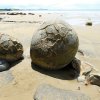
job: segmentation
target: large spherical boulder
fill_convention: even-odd
[[[19,42],[17,42],[19,41],[14,38],[6,34],[1,34],[0,32],[0,59],[7,60],[5,61],[11,62],[15,61],[21,58],[23,53],[23,47],[21,43]]]
[[[45,22],[37,29],[37,30],[34,34],[31,42],[30,55],[33,63],[40,66],[41,67],[48,69],[59,69],[65,67],[67,65],[73,60],[78,49],[79,42],[76,32],[66,23],[62,21],[56,20],[57,21]]]

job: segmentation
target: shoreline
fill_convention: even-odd
[[[6,16],[11,17],[11,16],[16,17],[16,16],[19,17],[17,16],[21,17],[20,16],[24,18],[22,19],[26,19],[26,17],[33,17],[37,15],[37,17],[41,17],[41,14],[43,18],[44,16],[44,20],[46,18],[52,17],[51,18],[55,17],[63,19],[71,25],[80,25],[84,26],[88,20],[91,20],[93,23],[93,25],[96,25],[100,24],[100,20],[99,15],[100,17],[100,11],[95,12],[97,11],[89,11],[91,12],[87,11],[61,11],[63,12],[59,11],[53,11],[55,12],[51,11],[45,11],[47,12],[43,11],[6,11],[4,12],[0,11],[0,15],[2,19],[2,15],[3,17],[4,15],[6,20]],[[8,20],[11,21],[15,21],[13,20]],[[30,20],[31,21],[34,19]]]
[[[23,44],[24,48],[24,60],[23,60],[19,63],[13,67],[9,70],[4,72],[5,73],[7,72],[12,74],[8,74],[14,77],[15,78],[7,83],[7,77],[4,73],[3,75],[3,79],[1,73],[0,74],[0,78],[3,83],[4,81],[4,79],[6,84],[0,84],[0,99],[3,100],[19,100],[17,99],[26,100],[33,100],[33,96],[37,88],[40,84],[44,84],[44,83],[53,85],[55,87],[67,90],[71,90],[81,92],[86,94],[91,97],[91,100],[99,100],[100,98],[100,87],[99,87],[95,85],[87,85],[87,86],[82,83],[77,82],[77,79],[73,80],[65,80],[58,78],[53,77],[49,75],[47,75],[36,70],[32,69],[30,55],[30,45],[33,34],[36,29],[43,21],[49,17],[53,18],[57,18],[61,17],[62,18],[66,18],[60,14],[37,14],[33,15],[0,15],[0,17],[5,18],[0,21],[0,33],[5,33],[16,38]],[[78,25],[71,25],[74,29],[78,35],[79,39],[79,49],[80,49],[84,52],[84,56],[77,54],[76,57],[80,59],[82,62],[86,62],[91,64],[92,65],[97,69],[100,71],[100,47],[100,24],[98,25],[93,24],[93,26],[85,26],[85,23],[84,26]],[[30,22],[30,21],[34,23],[27,23],[24,21]],[[57,75],[59,76],[62,75],[58,73]],[[14,22],[9,22],[10,21],[16,21]],[[38,15],[42,15],[41,17]],[[4,21],[8,21],[8,22],[4,22]],[[78,89],[80,86],[80,90]],[[22,21],[22,23],[19,22]]]

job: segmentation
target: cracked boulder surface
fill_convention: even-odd
[[[54,21],[44,22],[37,30],[34,34],[31,42],[30,54],[33,64],[35,64],[43,68],[48,69],[59,69],[64,67],[70,63],[74,58],[78,49],[79,42],[78,37],[76,33],[72,28],[71,26],[66,23],[62,21],[58,20]]]
[[[6,34],[1,34],[0,32],[0,60],[4,60],[8,62],[12,62],[17,60],[21,58],[23,54],[23,47],[21,43],[19,41],[12,37]]]

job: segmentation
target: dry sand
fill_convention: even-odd
[[[0,74],[0,100],[33,100],[33,96],[38,86],[43,83],[51,84],[52,85],[59,88],[68,90],[79,91],[86,94],[91,97],[92,100],[100,100],[100,87],[93,85],[91,85],[85,86],[84,83],[79,83],[78,84],[77,79],[73,80],[69,80],[63,79],[63,78],[62,74],[56,73],[56,75],[51,73],[48,73],[51,75],[47,75],[42,72],[42,73],[34,69],[32,69],[31,64],[31,60],[29,55],[30,45],[31,39],[34,32],[37,27],[41,24],[43,20],[48,18],[48,16],[52,18],[55,17],[64,17],[60,15],[62,14],[42,14],[42,16],[40,18],[38,13],[34,15],[0,15],[1,18],[3,18],[1,22],[0,23],[0,32],[2,33],[6,33],[20,40],[24,47],[24,60],[13,67],[8,71],[2,72]],[[80,49],[84,52],[85,56],[79,55],[76,56],[82,61],[85,61],[91,64],[100,71],[100,34],[99,36],[100,25],[90,26],[80,26],[74,25],[73,27],[78,34],[80,42],[79,50]],[[15,21],[13,22],[7,22],[9,21]],[[77,89],[80,87],[80,90]]]

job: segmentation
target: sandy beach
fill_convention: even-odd
[[[33,100],[33,97],[36,90],[39,85],[44,83],[49,84],[56,87],[63,89],[68,90],[78,91],[88,95],[90,98],[91,96],[91,100],[100,100],[100,87],[95,85],[86,85],[83,83],[81,83],[77,82],[77,79],[71,80],[67,80],[66,78],[66,74],[60,73],[60,74],[56,72],[56,75],[55,73],[51,73],[47,74],[42,71],[38,70],[39,69],[32,68],[30,56],[30,46],[32,37],[34,32],[39,26],[43,21],[49,18],[63,18],[61,19],[66,18],[63,14],[45,13],[34,13],[34,15],[29,14],[25,15],[10,15],[4,14],[6,15],[0,15],[0,18],[2,18],[0,22],[0,33],[5,33],[18,39],[22,44],[24,48],[24,59],[19,63],[14,66],[7,71],[1,72],[0,73],[0,100]],[[79,38],[79,49],[83,51],[84,55],[78,54],[75,56],[82,61],[80,62],[86,62],[90,64],[95,67],[99,72],[100,70],[100,24],[96,24],[98,25],[89,26],[83,25],[72,25],[72,26],[77,33]],[[80,86],[80,90],[79,88]]]

